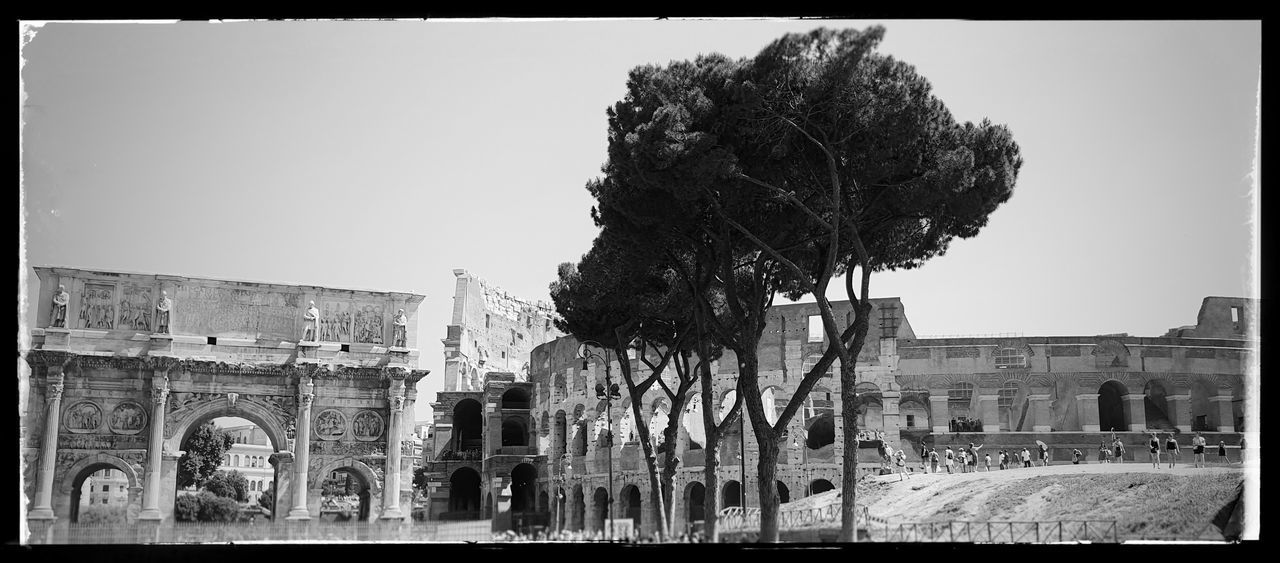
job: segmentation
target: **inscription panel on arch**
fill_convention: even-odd
[[[182,285],[176,289],[174,330],[183,334],[288,340],[297,340],[301,334],[302,299],[300,294],[275,291],[193,285]]]

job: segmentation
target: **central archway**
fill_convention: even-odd
[[[481,501],[481,476],[471,467],[461,467],[454,471],[449,480],[450,484],[448,507],[448,513],[442,515],[441,520],[479,520],[482,512]]]
[[[691,527],[698,525],[705,521],[705,497],[706,487],[700,482],[696,481],[689,484],[686,491],[687,520]]]
[[[1125,431],[1129,430],[1129,423],[1125,416],[1124,397],[1128,395],[1128,389],[1119,382],[1114,380],[1108,380],[1100,386],[1098,394],[1098,414],[1099,426],[1102,431],[1118,430]]]
[[[631,519],[633,530],[638,534],[641,528],[642,514],[642,496],[639,489],[636,485],[625,485],[621,492],[622,512],[624,518]]]

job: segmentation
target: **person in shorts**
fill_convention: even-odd
[[[1110,463],[1110,459],[1111,451],[1107,446],[1105,442],[1100,444],[1098,455],[1099,463]]]
[[[984,454],[984,461],[985,471],[988,472],[990,471],[991,459],[989,452],[988,454]]]
[[[896,470],[899,474],[901,481],[908,477],[906,469],[906,461],[905,450],[898,450],[896,456]]]
[[[1200,468],[1206,467],[1204,456],[1205,454],[1205,438],[1198,432],[1196,432],[1192,440],[1193,454],[1193,467]]]
[[[1114,457],[1117,463],[1123,463],[1124,446],[1122,442],[1118,437],[1113,440],[1112,446],[1114,453]]]
[[[1041,466],[1049,466],[1049,451],[1046,445],[1040,444],[1039,447],[1039,457],[1041,462]]]
[[[930,449],[928,458],[930,463],[931,468],[931,472],[936,474],[938,472],[939,456],[936,447]]]
[[[945,451],[945,462],[947,473],[950,474],[953,472],[953,468],[955,459],[955,455],[952,449],[948,445]]]
[[[1024,447],[1021,452],[1021,456],[1023,464],[1023,468],[1032,468],[1032,457],[1028,449]]]
[[[1150,437],[1148,443],[1149,456],[1154,468],[1159,468],[1160,458],[1160,446],[1158,436],[1154,431],[1150,433]]]
[[[1167,433],[1166,444],[1166,453],[1169,457],[1169,468],[1174,468],[1179,457],[1180,451],[1179,445],[1174,435],[1171,433]]]
[[[957,464],[959,465],[959,469],[960,473],[967,473],[968,469],[968,463],[966,451],[964,448],[958,448],[957,455]]]

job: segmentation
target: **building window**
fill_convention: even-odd
[[[551,320],[546,318],[545,323],[545,328],[546,332],[551,330]]]
[[[1018,391],[1016,384],[1010,383],[998,390],[998,408],[1003,409],[1012,408],[1015,397]]]
[[[1240,323],[1240,308],[1232,306],[1231,309],[1232,323]]]
[[[820,342],[824,340],[823,322],[821,315],[813,315],[808,317],[808,342]]]
[[[102,492],[109,492],[109,486],[107,485],[103,485],[102,488]]]
[[[994,355],[995,365],[998,368],[1016,368],[1027,367],[1025,351],[1017,348],[998,348]]]
[[[908,414],[906,417],[907,427],[911,428],[915,426],[915,416],[913,415]]]

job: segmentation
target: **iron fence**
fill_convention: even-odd
[[[60,522],[44,526],[33,526],[27,541],[32,544],[177,544],[200,543],[307,542],[430,542],[493,541],[492,524],[489,520],[444,522],[323,522],[314,520],[306,523],[295,522],[177,523],[150,524],[146,523],[95,525]]]
[[[780,510],[778,514],[778,531],[841,528],[841,504],[833,503],[825,506],[809,508]],[[734,506],[724,508],[718,513],[717,528],[722,533],[754,532],[759,530],[760,522],[760,509],[754,507],[746,508]],[[887,521],[871,516],[865,506],[855,511],[855,527],[867,527],[875,524],[888,525]]]
[[[1116,520],[1062,520],[1058,521],[989,521],[985,522],[947,521],[891,524],[887,522],[868,528],[873,541],[906,543],[911,542],[1017,543],[1048,543],[1069,542],[1118,543],[1120,539]]]

